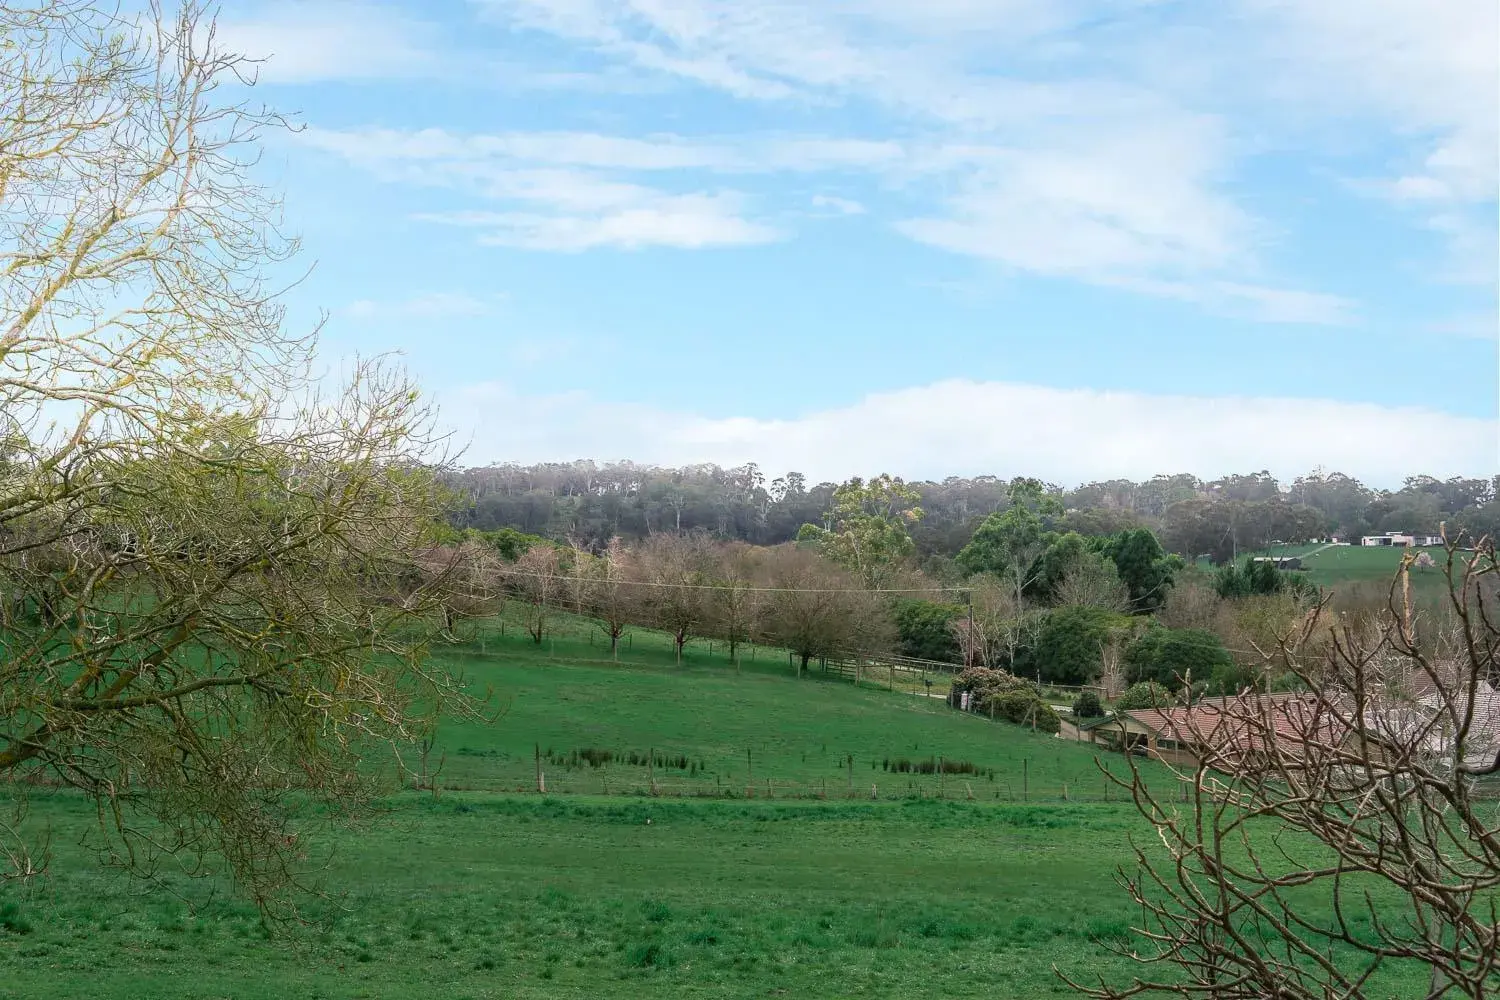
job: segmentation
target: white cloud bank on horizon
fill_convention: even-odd
[[[855,403],[778,419],[714,418],[642,404],[600,401],[585,393],[527,394],[501,383],[474,384],[439,397],[444,423],[454,429],[465,464],[620,459],[670,466],[709,462],[728,467],[754,461],[771,477],[796,469],[816,482],[889,472],[912,480],[979,475],[1031,475],[1068,485],[1119,477],[1141,480],[1156,474],[1190,472],[1206,478],[1267,469],[1285,482],[1319,467],[1355,476],[1371,486],[1394,488],[1409,474],[1490,476],[1500,472],[1500,423],[1423,409],[1325,400],[1260,397],[1202,397],[1058,388],[1012,383],[949,380],[918,387],[871,394]]]

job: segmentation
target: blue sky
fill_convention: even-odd
[[[1220,2],[1020,0],[452,0],[384,4],[311,1],[226,4],[220,38],[265,60],[256,94],[305,126],[272,138],[260,173],[285,193],[287,220],[317,267],[292,294],[294,322],[327,309],[324,360],[399,348],[475,461],[626,458],[667,463],[759,461],[771,474],[1038,474],[1062,482],[1189,470],[1205,476],[1267,468],[1288,478],[1321,465],[1392,486],[1406,473],[1492,475],[1497,460],[1497,12],[1492,0],[1224,0]]]

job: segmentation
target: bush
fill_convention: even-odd
[[[972,695],[972,703],[982,702],[1001,693],[1027,687],[1027,682],[1003,670],[979,667],[972,667],[962,671],[953,678],[949,699],[950,706],[958,707],[961,693],[968,692]]]
[[[1056,609],[1048,613],[1028,658],[1027,672],[1034,670],[1048,683],[1070,685],[1085,684],[1096,678],[1102,669],[1101,650],[1106,643],[1111,629],[1130,624],[1130,617],[1090,607],[1075,606]]]
[[[1102,717],[1105,713],[1102,707],[1099,697],[1092,691],[1087,691],[1082,693],[1073,705],[1073,713],[1075,717],[1087,719]]]
[[[1034,719],[1037,729],[1049,733],[1057,733],[1061,727],[1061,720],[1055,711],[1032,690],[1022,688],[998,694],[992,699],[981,703],[978,710],[987,714],[993,706],[994,717],[1018,724],[1031,725]]]
[[[1167,707],[1172,704],[1172,696],[1167,689],[1153,682],[1144,682],[1131,685],[1115,703],[1117,709],[1123,711]]]
[[[1202,628],[1174,629],[1157,626],[1142,633],[1125,651],[1123,659],[1126,680],[1132,683],[1153,681],[1175,691],[1190,676],[1196,680],[1227,679],[1235,669],[1234,661],[1216,634]]]
[[[475,535],[492,548],[504,559],[509,562],[515,562],[526,552],[538,544],[552,544],[542,537],[521,532],[513,528],[507,527],[489,531],[475,531]]]
[[[899,640],[899,650],[904,655],[918,658],[956,663],[960,658],[957,640],[951,627],[952,620],[965,611],[962,606],[921,600],[904,600],[897,604],[894,617]]]
[[[1220,597],[1226,599],[1236,599],[1253,596],[1265,596],[1287,593],[1297,597],[1310,598],[1317,595],[1318,589],[1306,576],[1296,571],[1283,571],[1272,562],[1258,562],[1248,558],[1241,567],[1231,562],[1218,570],[1214,579],[1215,588]]]

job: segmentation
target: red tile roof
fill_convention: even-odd
[[[1128,711],[1127,715],[1162,738],[1174,740],[1188,748],[1209,748],[1218,750],[1257,751],[1267,749],[1267,733],[1274,730],[1274,739],[1284,748],[1292,748],[1312,738],[1325,745],[1337,741],[1345,727],[1332,717],[1331,708],[1310,697],[1292,694],[1253,695],[1208,699],[1186,706]]]

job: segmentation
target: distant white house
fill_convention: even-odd
[[[1438,535],[1422,534],[1412,534],[1400,532],[1388,532],[1381,535],[1361,536],[1361,546],[1431,547],[1443,544],[1442,537]]]

